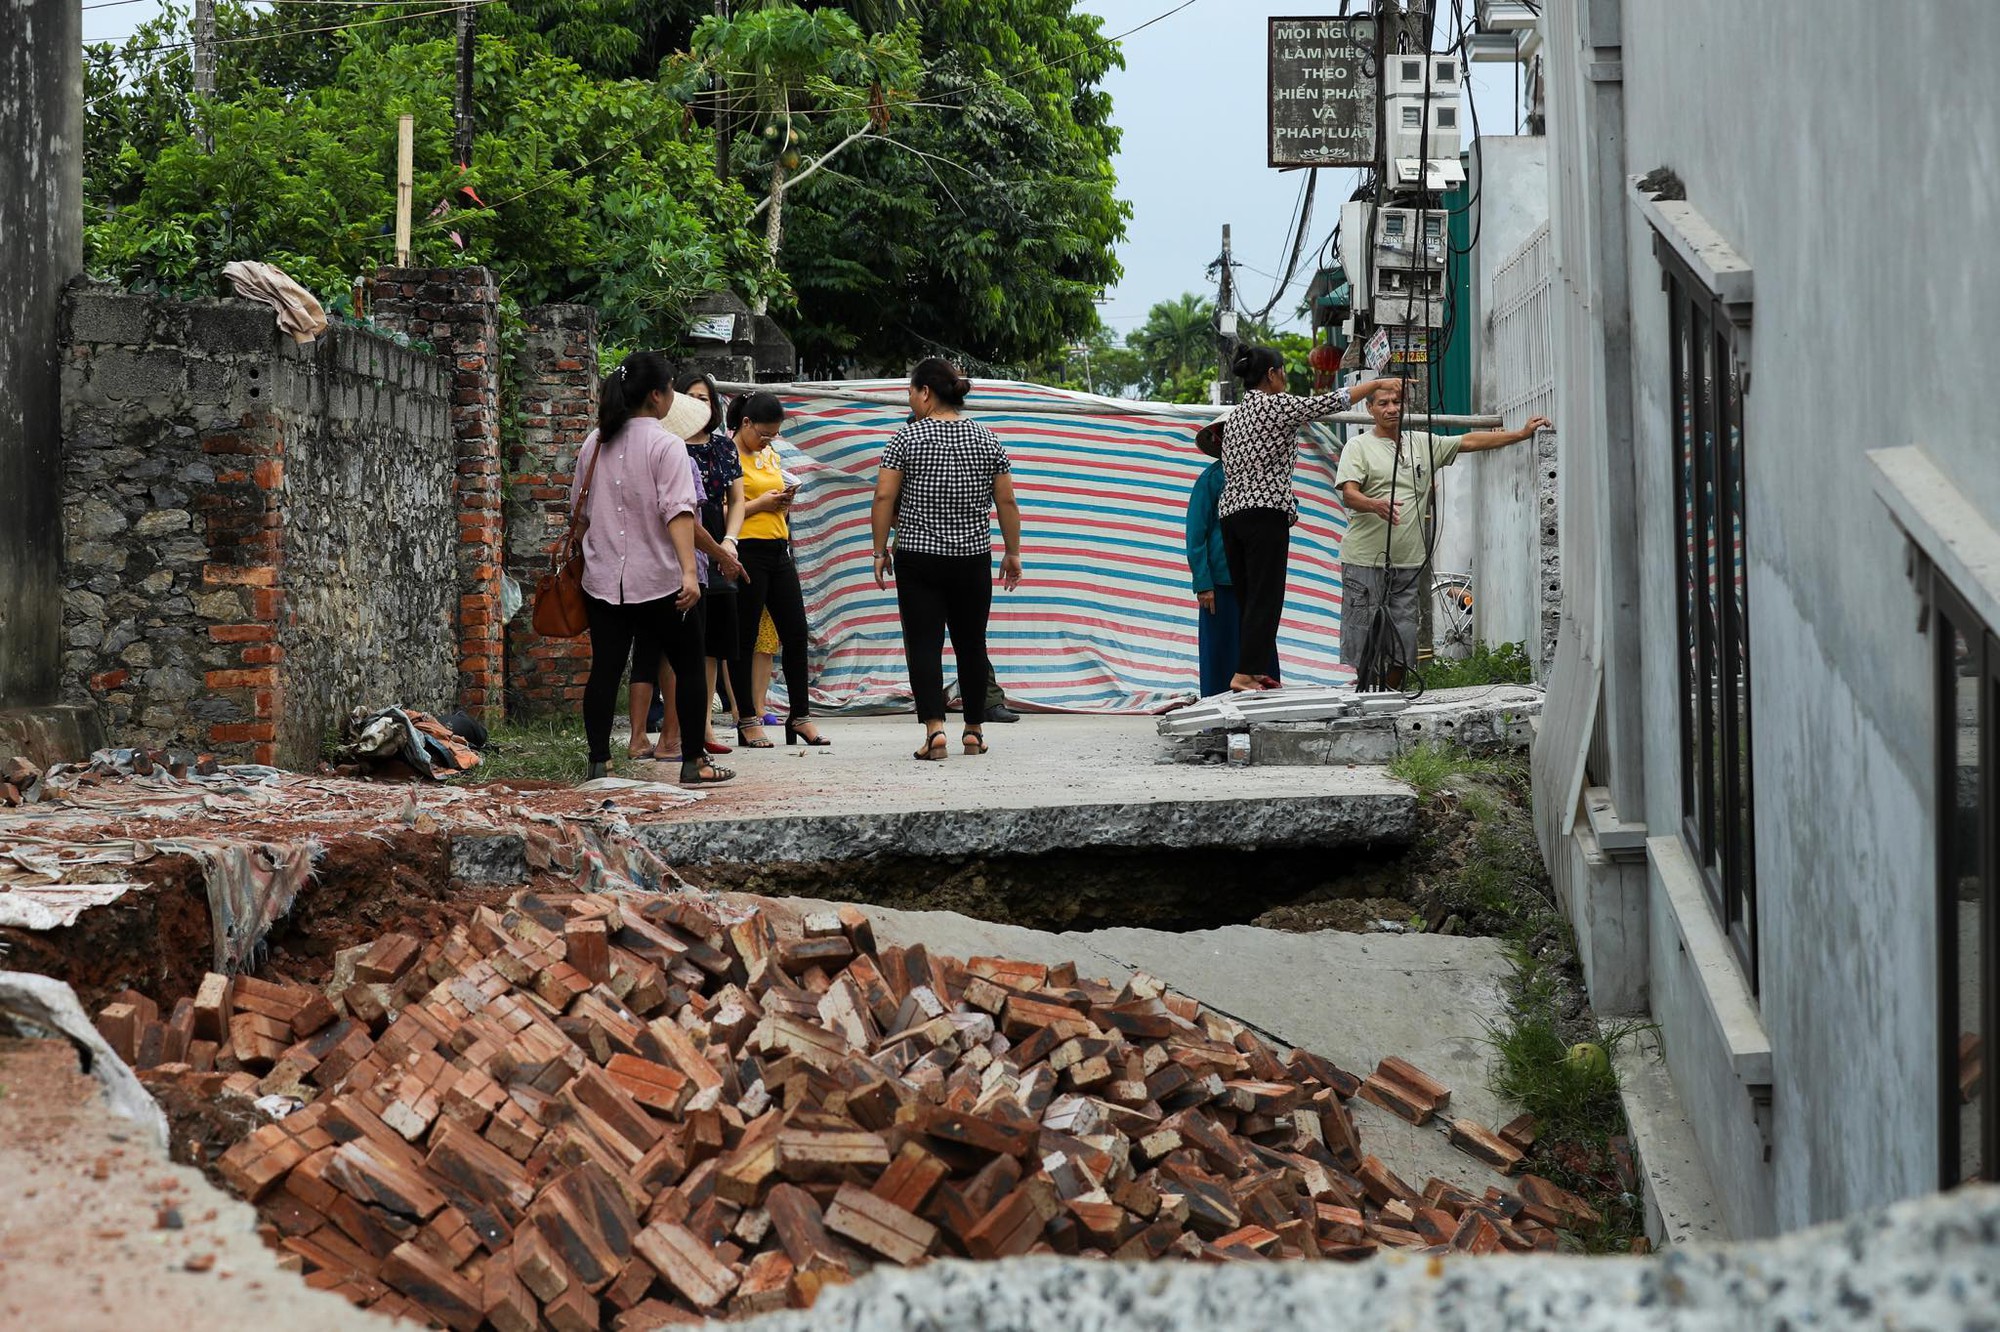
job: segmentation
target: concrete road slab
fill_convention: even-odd
[[[699,807],[639,826],[639,835],[671,864],[692,865],[723,861],[855,859],[878,855],[1030,854],[1083,849],[1268,848],[1407,843],[1415,835],[1415,793],[1379,768],[1254,769],[1169,763],[1151,717],[1029,716],[1018,724],[986,728],[991,754],[967,757],[958,748],[941,764],[912,759],[923,730],[909,717],[834,718],[819,723],[831,747],[742,750],[720,761],[737,770],[737,781],[709,789]]]

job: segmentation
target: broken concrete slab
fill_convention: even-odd
[[[994,1265],[945,1261],[908,1271],[879,1270],[851,1286],[829,1287],[811,1311],[768,1315],[743,1325],[758,1332],[803,1332],[830,1327],[870,1328],[875,1332],[978,1327],[983,1332],[1038,1332],[1045,1328],[1146,1328],[1161,1332],[1254,1332],[1339,1326],[1424,1329],[1431,1332],[1702,1332],[1719,1328],[1813,1327],[1821,1332],[1869,1332],[1884,1327],[1984,1327],[2000,1302],[2000,1187],[1968,1187],[1767,1242],[1690,1247],[1646,1258],[1479,1257],[1385,1258],[1366,1264],[1141,1265],[1027,1258]]]
[[[49,976],[9,971],[0,973],[0,1016],[23,1035],[64,1037],[83,1052],[85,1070],[98,1080],[111,1111],[137,1124],[162,1151],[168,1143],[168,1125],[163,1112],[129,1067],[98,1032],[70,986]]]
[[[1248,733],[1252,766],[1327,766],[1385,764],[1418,744],[1446,742],[1477,750],[1525,750],[1532,741],[1543,700],[1538,686],[1492,685],[1440,690],[1411,701],[1395,694],[1356,694],[1349,690],[1281,691],[1246,700],[1215,700],[1168,715],[1160,721],[1160,733],[1174,740],[1183,755],[1221,755],[1230,733]]]
[[[1241,849],[1337,848],[1410,842],[1415,832],[1415,796],[1375,789],[1327,796],[1253,800],[1216,800],[890,812],[732,820],[696,818],[640,824],[633,832],[649,849],[671,864],[689,866],[728,862],[766,863],[858,860],[884,856],[933,857],[1046,854],[1090,850]]]
[[[1017,726],[986,728],[992,754],[923,764],[910,759],[922,729],[910,718],[834,718],[821,723],[831,748],[764,754],[740,750],[728,760],[740,775],[683,815],[634,829],[651,850],[673,864],[837,860],[889,856],[970,856],[1095,850],[1262,849],[1407,843],[1415,835],[1416,801],[1411,789],[1378,770],[1302,772],[1201,769],[1168,763],[1151,717],[1028,717]]]

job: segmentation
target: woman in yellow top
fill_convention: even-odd
[[[789,511],[797,486],[786,482],[774,443],[782,428],[784,409],[775,395],[759,392],[737,399],[730,407],[727,423],[734,436],[743,473],[745,504],[737,554],[745,573],[739,608],[739,652],[731,667],[731,692],[736,702],[739,745],[748,748],[769,748],[772,743],[762,735],[761,715],[747,711],[758,700],[751,673],[757,626],[767,609],[778,634],[789,705],[784,735],[788,744],[826,745],[809,720],[808,627],[802,590],[789,539]]]

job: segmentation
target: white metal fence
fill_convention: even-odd
[[[1544,223],[1495,271],[1493,279],[1493,307],[1489,337],[1493,360],[1493,408],[1512,427],[1537,414],[1554,418],[1555,372],[1551,295],[1553,271],[1549,224]]]

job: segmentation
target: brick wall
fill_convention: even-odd
[[[551,569],[551,552],[567,528],[569,490],[580,445],[595,423],[598,405],[596,311],[586,306],[554,305],[524,311],[527,334],[515,365],[519,430],[507,457],[506,568],[531,601],[536,582]],[[542,638],[533,631],[528,604],[506,626],[506,695],[509,714],[575,713],[579,708],[590,657],[587,637],[564,640]]]
[[[428,358],[356,329],[338,328],[303,349],[278,334],[269,308],[248,301],[177,303],[80,283],[68,292],[63,397],[62,495],[65,573],[63,689],[67,700],[96,707],[114,743],[181,747],[294,766],[311,765],[323,735],[355,706],[394,703],[446,709],[455,696],[453,453],[443,372]]]
[[[499,415],[500,348],[497,287],[491,273],[482,266],[450,269],[383,269],[378,272],[372,313],[377,322],[431,344],[450,377],[450,426],[456,452],[457,498],[457,539],[456,543],[459,706],[496,720],[504,705],[504,653],[500,590],[504,552]]]

